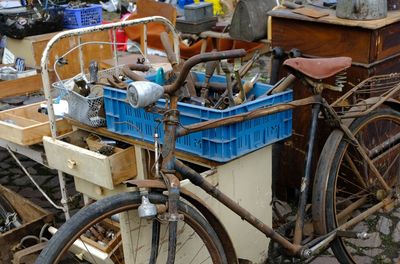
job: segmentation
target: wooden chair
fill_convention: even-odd
[[[146,54],[146,40],[153,45],[150,46],[160,50],[164,50],[159,37],[161,32],[166,31],[166,28],[160,23],[155,22],[147,24],[147,37],[145,37],[146,31],[145,33],[144,25],[126,27],[125,30],[126,35],[132,40],[136,41],[140,40],[141,47],[142,51]],[[127,20],[141,18],[151,16],[161,16],[169,20],[174,26],[176,22],[176,17],[177,13],[175,8],[172,5],[164,3],[151,0],[137,0],[136,4],[137,6],[137,12],[129,16]]]

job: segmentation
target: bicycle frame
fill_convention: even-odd
[[[381,208],[392,202],[390,195],[378,204],[352,219],[328,234],[314,238],[310,242],[305,245],[301,245],[302,240],[306,206],[310,184],[311,176],[311,163],[313,159],[313,149],[316,138],[316,134],[318,119],[321,110],[327,110],[332,120],[341,125],[339,127],[349,139],[359,146],[357,141],[345,125],[342,124],[339,117],[335,115],[332,107],[318,94],[306,98],[294,101],[225,118],[203,122],[183,127],[178,127],[179,119],[179,112],[177,108],[178,97],[173,95],[170,98],[170,106],[164,118],[164,127],[165,133],[163,151],[162,153],[163,159],[161,170],[166,181],[169,192],[169,203],[179,200],[179,180],[174,174],[174,169],[183,175],[195,185],[199,187],[226,206],[240,217],[263,233],[268,237],[282,246],[290,255],[306,259],[316,255],[329,246],[336,236],[341,235],[345,236],[346,229],[353,226]],[[308,142],[306,154],[304,175],[301,184],[301,190],[294,233],[294,237],[293,242],[291,242],[258,219],[248,211],[211,184],[201,177],[201,175],[175,158],[175,142],[177,138],[188,134],[235,123],[306,105],[312,105],[312,111]],[[357,149],[374,171],[378,179],[386,190],[390,189],[372,163],[368,156],[362,148],[358,147]],[[169,214],[173,216],[172,219],[177,219],[178,216],[174,216],[175,209],[173,206],[169,208]],[[377,103],[382,104],[382,99]]]

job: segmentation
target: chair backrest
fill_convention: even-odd
[[[137,0],[136,4],[137,6],[137,12],[139,16],[139,17],[156,16],[160,16],[164,17],[172,22],[174,26],[176,22],[176,17],[177,13],[175,7],[169,4],[160,2],[157,2],[153,0]]]
[[[167,3],[157,2],[153,0],[137,0],[136,4],[137,6],[137,12],[133,13],[127,18],[128,20],[133,19],[141,18],[151,16],[161,16],[169,20],[174,26],[176,22],[176,17],[177,13],[175,7]],[[125,32],[129,39],[137,41],[141,40],[140,41],[142,51],[145,53],[147,52],[147,44],[146,39],[144,36],[144,25],[139,25],[137,26],[131,26],[125,28]],[[149,23],[147,29],[147,36],[151,38],[154,43],[154,38],[157,38],[156,43],[159,46],[155,48],[163,48],[160,42],[159,37],[160,33],[166,30],[164,26],[160,23],[154,22],[156,23]]]

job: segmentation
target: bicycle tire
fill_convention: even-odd
[[[335,131],[327,140],[318,163],[313,193],[313,216],[316,223],[316,231],[322,233],[327,233],[365,211],[381,201],[385,195],[377,180],[349,140],[341,132]],[[394,221],[399,221],[395,214],[400,212],[400,209],[388,207],[377,211],[360,222],[350,229],[350,233],[336,238],[331,245],[332,250],[339,262],[344,264],[355,263],[391,263],[399,260],[399,255],[400,239],[392,240],[392,234],[396,228],[400,228]],[[398,194],[400,183],[400,144],[398,136],[400,132],[400,113],[388,108],[377,110],[365,116],[353,120],[348,127],[364,148],[368,150],[375,166],[384,177],[385,182]],[[377,146],[384,142],[389,143],[379,154],[370,150],[378,150]],[[351,237],[362,232],[368,233],[371,237],[364,239]]]
[[[66,257],[66,263],[71,263],[70,258],[75,259],[75,255],[68,252],[70,245],[84,234],[88,228],[101,221],[117,213],[125,212],[137,209],[141,202],[141,196],[139,192],[127,192],[108,197],[98,201],[79,211],[65,223],[60,228],[49,241],[48,245],[40,254],[35,263],[45,264],[64,263],[60,258],[63,253]],[[215,231],[198,211],[191,206],[179,200],[178,205],[178,212],[183,215],[183,220],[178,221],[182,224],[178,228],[178,237],[176,263],[211,263],[227,264],[227,262],[222,245]],[[134,263],[150,263],[150,250],[146,252],[149,256],[137,255],[143,253],[143,244],[136,244],[135,260]],[[148,197],[151,202],[155,204],[165,204],[167,201],[167,197],[158,193],[149,193]],[[142,232],[146,232],[146,220],[139,220],[139,230],[137,233],[139,238],[141,233],[140,229],[144,226]],[[184,249],[185,246],[189,247],[201,242],[202,244],[200,248],[193,248],[189,251]],[[118,263],[123,263],[120,258],[123,253],[119,252],[112,258],[118,258]],[[160,244],[168,244],[168,237],[161,239]],[[154,263],[167,263],[164,260],[158,259]],[[194,261],[194,257],[204,257],[197,262]],[[154,240],[154,234],[150,234],[149,241]],[[187,253],[192,253],[196,255],[189,258]],[[177,257],[181,252],[184,256],[181,258]],[[130,230],[135,230],[136,226],[132,226]],[[180,236],[184,239],[189,240],[179,240]],[[162,245],[158,248],[161,253]],[[163,235],[168,233],[166,229]],[[155,254],[151,254],[153,258]],[[166,224],[168,227],[168,220]],[[155,226],[151,224],[152,228]],[[189,259],[193,261],[186,261]]]

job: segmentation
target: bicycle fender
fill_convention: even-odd
[[[187,201],[197,209],[206,219],[215,230],[221,242],[225,252],[227,259],[228,263],[233,264],[239,264],[238,259],[231,239],[227,231],[221,221],[217,217],[210,207],[206,204],[195,194],[181,186],[180,191],[181,197]],[[168,190],[164,182],[159,180],[143,180],[135,179],[131,180],[125,181],[126,184],[135,186],[138,188],[144,188],[157,189]]]

